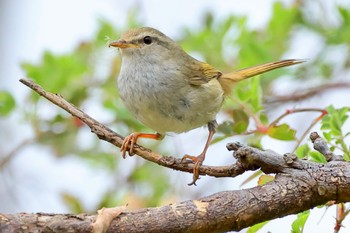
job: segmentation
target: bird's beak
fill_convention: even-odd
[[[116,41],[111,41],[113,42],[109,43],[109,47],[117,47],[122,49],[125,48],[134,48],[139,47],[135,44],[131,43],[124,40],[118,40]]]

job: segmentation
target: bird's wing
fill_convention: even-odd
[[[201,85],[209,82],[211,79],[218,78],[222,75],[222,73],[209,64],[203,62],[196,61],[196,62],[191,64],[187,64],[188,72],[190,74],[188,77],[189,83],[193,85]]]

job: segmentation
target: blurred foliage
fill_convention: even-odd
[[[263,222],[256,224],[248,229],[247,229],[246,233],[254,233],[259,232],[259,230],[265,226],[269,221],[264,221],[266,222]]]
[[[272,93],[272,81],[283,74],[304,80],[313,79],[320,83],[350,69],[350,9],[340,6],[336,8],[337,23],[330,23],[325,15],[321,20],[310,13],[316,7],[321,8],[325,6],[318,2],[296,1],[289,6],[277,1],[273,6],[271,18],[265,27],[256,29],[248,26],[248,19],[243,16],[232,15],[226,18],[217,19],[209,12],[204,16],[201,26],[197,28],[184,28],[179,42],[186,51],[199,57],[223,71],[231,71],[233,66],[238,69],[279,59],[288,54],[294,38],[301,32],[308,32],[322,39],[321,49],[315,52],[315,58],[306,65],[301,65],[288,69],[280,69],[240,83],[225,104],[222,111],[228,119],[219,126],[214,143],[235,135],[249,135],[248,144],[263,148],[262,138],[268,137],[278,140],[290,141],[296,144],[295,152],[298,157],[322,163],[326,162],[321,154],[310,149],[309,142],[297,134],[300,129],[295,129],[281,119],[272,119],[264,104],[263,97]],[[81,142],[81,134],[88,134],[84,125],[79,121],[41,99],[35,92],[29,92],[30,107],[22,108],[15,101],[11,93],[0,90],[0,117],[6,117],[13,111],[20,111],[27,122],[32,126],[37,144],[50,148],[56,156],[76,156],[93,168],[100,167],[110,172],[111,179],[115,179],[115,185],[102,196],[99,203],[95,203],[95,208],[113,206],[127,202],[138,203],[138,207],[159,205],[174,195],[177,189],[169,184],[170,179],[165,169],[135,157],[129,159],[137,161],[126,171],[123,167],[118,150],[95,138],[89,141],[88,146]],[[108,39],[117,39],[121,32],[129,28],[143,25],[136,11],[131,11],[127,24],[124,28],[116,28],[105,20],[99,20],[99,28],[92,40],[81,42],[71,53],[55,54],[47,50],[38,64],[23,62],[22,67],[28,77],[43,86],[46,90],[57,93],[84,110],[95,112],[95,107],[92,111],[89,107],[98,105],[99,113],[110,117],[110,122],[103,122],[119,133],[125,135],[133,131],[150,131],[132,117],[117,96],[116,80],[120,65],[120,57],[107,48]],[[349,108],[345,107],[338,109],[330,105],[327,109],[328,114],[322,118],[321,128],[326,139],[333,147],[343,153],[345,159],[349,160],[349,143],[345,140],[350,132],[344,132],[343,127],[349,117]],[[73,212],[89,212],[77,197],[68,193],[62,193],[62,199]],[[298,214],[296,221],[292,225],[293,232],[302,232],[309,212]],[[343,62],[337,63],[327,58],[334,48],[341,46],[344,52]],[[265,222],[249,228],[248,232],[256,232],[269,222]],[[262,175],[259,184],[271,181],[273,177]],[[316,119],[309,117],[304,119],[311,124]],[[277,108],[270,106],[270,111]]]
[[[14,109],[16,106],[15,100],[13,96],[12,96],[10,92],[6,91],[1,91],[0,89],[0,117],[4,117],[9,115]]]
[[[303,233],[304,227],[305,224],[310,214],[310,211],[308,210],[301,213],[297,214],[297,218],[292,224],[292,233]]]
[[[350,109],[349,107],[344,107],[340,109],[336,110],[333,106],[328,106],[327,109],[328,114],[322,118],[322,125],[321,129],[324,130],[323,134],[328,143],[335,143],[335,144],[332,148],[333,150],[338,146],[342,147],[340,148],[344,153],[344,157],[348,162],[350,159],[350,145],[346,145],[345,138],[350,135],[350,131],[345,134],[342,130],[344,123],[348,120],[349,116],[348,114]]]

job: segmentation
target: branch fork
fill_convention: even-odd
[[[326,203],[330,201],[337,203],[350,201],[350,164],[332,153],[323,139],[313,133],[311,138],[315,149],[322,153],[329,162],[325,164],[320,164],[305,160],[298,159],[294,154],[281,155],[271,150],[262,150],[237,143],[228,143],[227,147],[238,161],[230,166],[201,166],[199,170],[200,174],[216,177],[235,177],[247,171],[260,169],[267,174],[276,173],[275,179],[263,185],[243,190],[221,192],[195,200],[191,200],[155,208],[140,209],[135,211],[125,210],[111,222],[108,232],[210,232],[237,231],[260,222],[301,212]],[[57,223],[57,218],[62,218],[60,227],[51,232],[84,232],[93,230],[91,222],[97,217],[90,215],[79,215],[79,218],[71,218],[72,215],[22,214],[0,214],[0,229],[19,229],[23,226],[40,228],[52,231],[53,221]],[[90,127],[92,132],[99,138],[120,147],[123,141],[121,136],[86,114],[65,100],[60,96],[47,92],[31,80],[21,79],[20,81],[56,105],[60,107],[79,119]],[[136,146],[134,153],[147,160],[172,169],[192,173],[194,164],[181,163],[181,160],[170,156],[162,156],[141,146]],[[35,225],[38,219],[38,215],[45,221]],[[68,217],[70,221],[65,221]]]

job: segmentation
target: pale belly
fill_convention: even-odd
[[[125,77],[121,74],[118,80],[118,87],[120,96],[128,110],[143,124],[159,133],[163,134],[169,132],[181,133],[202,126],[215,119],[217,114],[221,107],[223,100],[223,91],[220,85],[216,79],[211,80],[210,82],[199,86],[190,85],[186,80],[180,81],[169,78],[164,82],[165,79],[159,79],[152,77],[132,77],[133,83],[131,83],[129,77]]]

